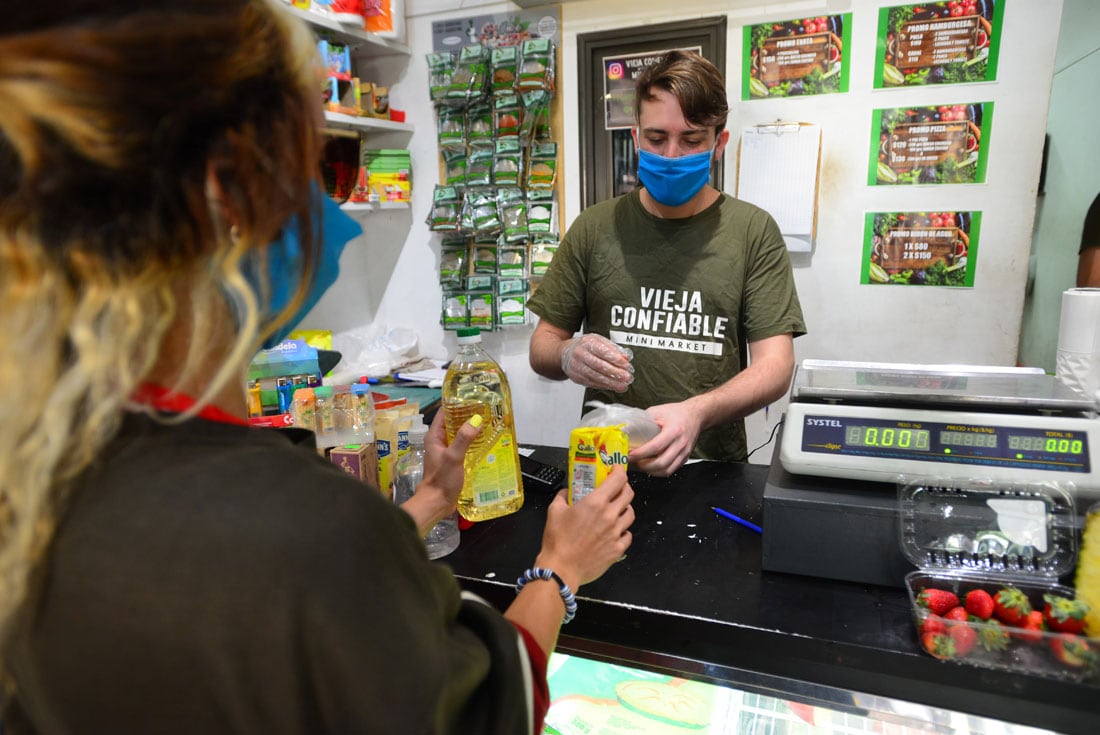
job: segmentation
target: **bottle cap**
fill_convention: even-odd
[[[422,414],[419,414],[411,418],[411,423],[408,429],[408,432],[410,441],[417,437],[421,439],[428,433],[429,427],[424,422],[424,418]]]
[[[293,397],[295,401],[306,400],[311,400],[315,398],[315,392],[313,388],[300,388],[295,390]]]
[[[456,333],[459,344],[467,344],[480,342],[480,329],[476,327],[459,328]]]
[[[321,398],[333,398],[333,390],[331,386],[320,386],[313,389],[316,397]]]
[[[353,394],[359,395],[364,394],[370,394],[372,391],[372,386],[365,383],[355,383],[350,386],[351,392]]]

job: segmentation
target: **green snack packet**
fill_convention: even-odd
[[[526,298],[525,294],[511,294],[506,297],[501,299],[498,308],[498,324],[503,326],[521,325],[527,323],[525,306]]]
[[[557,146],[556,142],[544,142],[531,145],[529,156],[529,163],[527,171],[527,189],[552,189],[556,178]]]
[[[524,40],[522,47],[522,56],[517,90],[524,91],[534,89],[552,90],[554,86],[554,44],[546,38]]]
[[[518,98],[514,95],[497,97],[493,102],[494,116],[494,131],[497,139],[509,136],[518,136],[522,111]]]
[[[469,315],[469,326],[475,326],[490,329],[494,326],[494,315],[495,296],[490,293],[473,293],[468,295]]]
[[[443,304],[442,322],[445,329],[453,330],[468,326],[469,319],[468,302],[468,296],[463,293],[452,293],[444,293]]]
[[[447,51],[428,53],[427,58],[429,73],[429,87],[430,97],[434,103],[441,104],[446,101],[448,91],[451,86],[455,63],[454,55]]]
[[[515,46],[493,48],[491,56],[491,78],[490,87],[493,96],[515,95],[516,82],[519,65],[519,48]]]
[[[497,141],[493,161],[493,184],[499,187],[516,187],[520,185],[521,168],[523,157],[518,137],[508,137]]]
[[[452,186],[436,185],[433,192],[433,207],[426,222],[430,230],[437,231],[453,231],[459,229],[459,215],[461,207],[461,201],[456,188]]]

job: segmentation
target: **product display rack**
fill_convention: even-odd
[[[291,14],[301,19],[316,29],[321,30],[338,42],[353,46],[368,45],[374,55],[396,55],[411,56],[411,49],[405,44],[364,31],[351,30],[331,17],[291,6],[287,8]]]

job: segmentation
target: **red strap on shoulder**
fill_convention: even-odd
[[[142,383],[133,394],[133,400],[138,403],[150,406],[165,413],[183,413],[193,408],[197,403],[195,399],[185,394],[172,392],[166,387],[151,383]],[[217,422],[248,426],[248,422],[243,418],[229,413],[213,405],[205,405],[197,412],[198,416],[204,419]]]

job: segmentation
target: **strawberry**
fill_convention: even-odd
[[[1028,643],[1035,643],[1041,640],[1045,630],[1042,614],[1041,612],[1032,610],[1028,615],[1022,624],[1017,629],[1010,632],[1010,636]]]
[[[970,653],[978,642],[978,636],[974,628],[969,625],[954,625],[949,629],[948,634],[954,643],[957,656],[962,657]]]
[[[1005,650],[1008,644],[1009,636],[1002,623],[996,620],[989,620],[982,625],[982,629],[978,633],[979,644],[987,651],[998,651]]]
[[[1018,588],[1010,586],[1001,589],[994,598],[994,614],[1001,622],[1015,626],[1021,626],[1032,611],[1028,598]]]
[[[969,620],[967,611],[964,607],[957,605],[945,613],[943,616],[946,621],[949,621],[948,624],[963,622],[964,623]]]
[[[1079,668],[1092,663],[1096,657],[1096,653],[1089,646],[1085,639],[1073,634],[1067,634],[1052,637],[1050,644],[1051,650],[1056,659],[1070,667]]]
[[[1048,628],[1053,631],[1075,634],[1079,633],[1083,630],[1085,623],[1084,619],[1089,611],[1089,606],[1083,601],[1077,599],[1073,600],[1049,594],[1044,594],[1043,598],[1045,602],[1043,613],[1044,620]]]
[[[992,596],[984,590],[979,589],[975,589],[966,594],[965,599],[965,607],[967,612],[983,620],[987,620],[992,617],[994,610],[994,602]]]
[[[920,605],[927,608],[933,613],[937,615],[942,615],[952,608],[959,605],[959,599],[955,594],[947,590],[935,588],[924,588],[918,596],[917,601]]]
[[[938,659],[946,659],[954,657],[955,653],[955,643],[949,635],[932,633],[923,635],[921,640],[924,648],[929,654]]]
[[[947,631],[947,626],[943,618],[934,614],[930,614],[923,618],[920,624],[919,632],[922,637],[926,634],[930,633],[935,634],[945,634]]]

